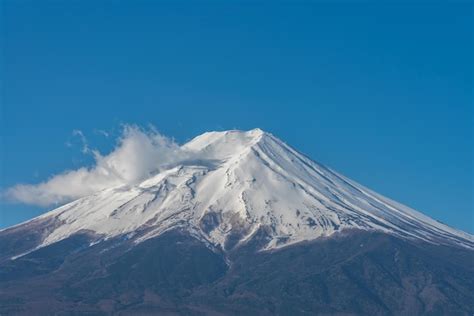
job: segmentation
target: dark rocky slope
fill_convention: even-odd
[[[354,231],[336,234],[332,237],[270,251],[258,251],[261,240],[255,238],[249,243],[224,254],[219,249],[210,249],[203,243],[179,231],[173,231],[133,246],[133,241],[118,238],[89,246],[89,234],[79,234],[14,260],[3,259],[0,263],[0,315],[105,315],[109,314],[140,315],[162,314],[167,315],[472,315],[474,311],[474,251],[466,249],[407,241],[385,234]]]

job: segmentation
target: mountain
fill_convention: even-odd
[[[436,221],[418,212],[380,195],[311,160],[272,135],[257,129],[249,131],[208,132],[181,146],[190,159],[163,167],[139,184],[109,188],[72,202],[22,224],[0,231],[0,314],[165,314],[206,315],[275,314],[284,315],[313,314],[330,315],[401,314],[408,315],[427,314],[472,315],[474,311],[474,237]]]

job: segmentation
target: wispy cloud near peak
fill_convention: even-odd
[[[91,149],[83,133],[79,130],[75,130],[73,134],[82,140],[82,153],[94,155],[95,164],[91,167],[84,167],[74,170],[68,170],[53,176],[46,181],[36,184],[19,184],[9,188],[3,193],[4,197],[10,201],[34,205],[47,206],[61,204],[93,193],[110,187],[137,183],[158,171],[165,165],[186,160],[190,155],[171,139],[160,134],[152,127],[145,129],[132,125],[124,125],[122,135],[118,138],[116,147],[108,155],[103,155],[97,150]]]

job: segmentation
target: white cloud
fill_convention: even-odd
[[[145,179],[165,166],[171,164],[176,164],[187,159],[190,155],[182,149],[172,140],[160,134],[152,127],[146,130],[134,126],[126,125],[115,149],[107,155],[103,156],[96,150],[91,150],[86,139],[81,131],[76,130],[72,133],[80,138],[83,146],[82,152],[94,155],[95,165],[89,168],[83,167],[76,170],[70,170],[54,176],[47,181],[36,184],[20,184],[7,189],[4,193],[5,197],[11,201],[35,205],[46,206],[64,203],[93,193],[106,188],[122,185],[133,184]]]

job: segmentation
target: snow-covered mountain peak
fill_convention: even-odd
[[[205,241],[224,250],[230,249],[251,239],[258,233],[262,233],[267,237],[266,249],[277,248],[303,241],[331,235],[337,232],[351,229],[380,231],[406,238],[422,240],[434,243],[447,243],[474,248],[474,239],[472,235],[453,229],[409,208],[384,197],[305,157],[277,138],[259,129],[248,131],[207,132],[180,147],[191,156],[188,161],[169,168],[132,187],[127,186],[108,189],[78,200],[50,212],[37,219],[55,222],[44,238],[40,246],[47,245],[84,230],[95,233],[101,240],[121,235],[132,236],[139,242],[161,234],[171,229],[180,228]]]
[[[225,160],[233,156],[237,155],[253,146],[257,143],[264,137],[268,137],[270,135],[264,132],[259,128],[248,131],[232,130],[215,132],[207,132],[194,138],[194,139],[182,146],[183,149],[195,152],[196,156],[205,157],[209,159]]]

